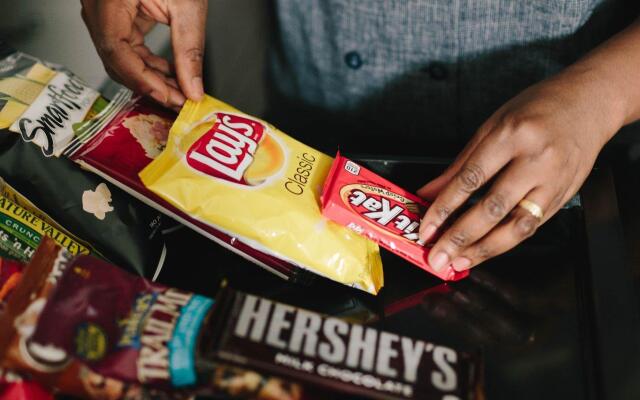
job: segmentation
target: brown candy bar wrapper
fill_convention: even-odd
[[[213,338],[204,342],[212,345],[206,351],[206,357],[298,381],[305,385],[317,385],[334,392],[380,399],[422,399],[465,400],[482,398],[482,373],[478,355],[460,352],[428,341],[415,339],[334,318],[248,294],[227,290],[217,298]]]

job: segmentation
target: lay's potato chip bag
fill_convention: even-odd
[[[171,129],[166,149],[139,174],[145,186],[190,216],[242,240],[258,249],[269,253],[331,279],[376,294],[383,285],[383,274],[378,245],[322,217],[319,199],[323,184],[332,164],[332,158],[297,141],[262,120],[249,116],[218,100],[207,96],[198,103],[187,101]]]

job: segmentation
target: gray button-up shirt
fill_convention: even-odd
[[[303,135],[302,140],[330,151],[338,145],[357,152],[369,151],[404,154],[438,154],[424,146],[455,151],[473,134],[480,124],[503,103],[528,86],[558,71],[623,26],[618,19],[623,2],[599,0],[276,0],[277,37],[270,63],[271,79],[280,107],[276,122]]]

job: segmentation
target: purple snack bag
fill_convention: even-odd
[[[62,364],[74,357],[80,359],[98,373],[128,382],[136,382],[161,388],[179,388],[192,386],[197,383],[194,354],[200,328],[214,301],[203,296],[153,283],[125,272],[96,258],[80,256],[59,264],[60,281],[40,316],[36,330],[27,345],[30,355],[45,368]]]

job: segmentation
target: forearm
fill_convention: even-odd
[[[577,80],[591,88],[590,92],[598,95],[594,100],[594,104],[598,104],[599,109],[595,111],[605,113],[613,132],[609,132],[609,138],[619,129],[623,126],[640,119],[640,19],[637,19],[628,27],[597,47],[561,73],[559,77],[566,77]]]

